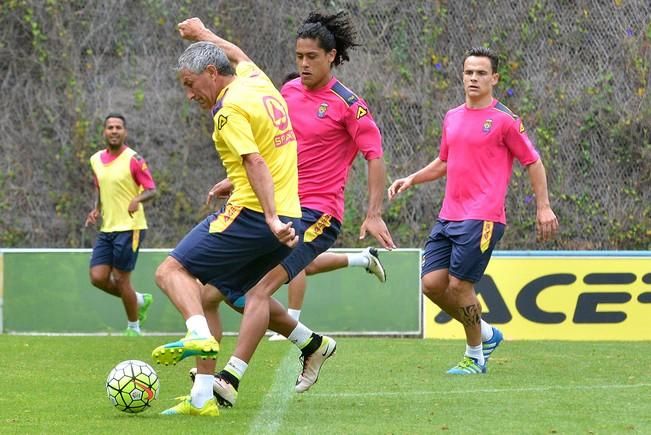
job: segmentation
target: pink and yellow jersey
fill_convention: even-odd
[[[274,182],[276,211],[278,215],[290,217],[300,217],[301,213],[298,195],[298,187],[296,139],[288,114],[286,103],[269,78],[254,63],[244,62],[238,64],[236,71],[237,78],[222,90],[212,111],[214,122],[213,140],[217,151],[226,170],[227,176],[234,186],[234,190],[228,201],[231,205],[243,207],[259,212],[263,212],[261,205],[249,182],[242,158],[246,154],[259,153],[266,162]]]
[[[481,109],[470,109],[464,104],[447,112],[443,124],[439,158],[447,163],[447,176],[445,196],[439,216],[443,220],[456,221],[472,219],[506,223],[504,203],[515,157],[525,167],[539,160],[539,155],[527,136],[521,119],[495,98],[489,107]]]
[[[299,193],[301,206],[311,208],[333,216],[342,223],[344,212],[344,190],[350,169],[358,152],[361,152],[366,160],[381,158],[383,154],[381,136],[365,101],[356,95],[333,77],[326,86],[316,90],[305,89],[298,77],[282,86],[281,92],[287,103],[298,142],[298,165]]]
[[[96,185],[99,190],[102,220],[100,232],[110,232],[146,229],[147,225],[143,205],[139,203],[139,209],[131,217],[128,212],[128,206],[132,199],[138,195],[145,189],[155,189],[155,184],[145,161],[131,148],[124,145],[119,155],[114,156],[106,150],[98,151],[89,159],[94,175]]]

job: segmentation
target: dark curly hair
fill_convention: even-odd
[[[349,59],[348,50],[359,45],[354,41],[357,35],[349,19],[348,14],[344,11],[340,11],[333,15],[327,15],[316,12],[311,12],[307,18],[299,28],[297,32],[297,39],[306,38],[314,39],[318,41],[319,47],[328,52],[336,48],[336,55],[333,63],[336,67]]]

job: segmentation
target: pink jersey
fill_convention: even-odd
[[[145,189],[155,189],[155,183],[145,160],[136,153],[130,160],[130,170],[134,181]],[[115,156],[108,152],[108,150],[103,150],[100,155],[101,162],[106,165],[116,159],[120,154]],[[97,181],[95,178],[95,184],[97,187]],[[124,145],[122,150],[127,149]]]
[[[526,134],[521,119],[495,98],[489,107],[482,109],[469,109],[465,104],[447,112],[444,120],[439,158],[447,163],[447,172],[446,191],[439,217],[444,220],[457,221],[472,219],[506,223],[504,203],[515,157],[524,166],[535,163],[540,157]]]
[[[361,152],[366,160],[381,158],[383,154],[380,133],[365,102],[333,77],[327,85],[317,90],[310,90],[303,87],[299,78],[286,83],[282,88],[281,92],[287,103],[290,117],[298,143],[298,165],[299,195],[301,206],[317,210],[330,215],[342,222],[344,213],[344,190],[350,169],[358,152]]]

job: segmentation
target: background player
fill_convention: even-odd
[[[93,250],[90,263],[90,280],[93,285],[109,294],[121,298],[124,305],[128,321],[125,336],[140,336],[140,326],[146,319],[148,310],[153,300],[152,294],[135,292],[131,283],[130,276],[135,267],[140,247],[145,235],[147,224],[142,203],[151,200],[156,194],[155,184],[145,160],[125,144],[127,133],[125,117],[118,113],[111,113],[105,118],[103,134],[106,142],[106,149],[97,152],[90,159],[96,193],[94,207],[87,215],[85,226],[95,223],[101,215],[102,221]]]
[[[486,48],[472,48],[465,54],[462,72],[466,103],[448,111],[444,118],[439,156],[427,166],[405,178],[397,179],[387,191],[390,199],[414,185],[447,176],[444,201],[438,219],[425,243],[421,278],[424,295],[464,326],[467,343],[465,355],[461,362],[447,372],[453,374],[469,374],[486,373],[486,361],[502,340],[502,333],[481,319],[481,307],[473,286],[484,273],[496,244],[503,235],[506,221],[504,204],[514,158],[526,167],[535,195],[537,208],[536,227],[540,240],[547,240],[555,234],[558,228],[558,221],[550,206],[545,170],[539,155],[528,138],[521,119],[493,97],[493,89],[499,80],[497,54]]]

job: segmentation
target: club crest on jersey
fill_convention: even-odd
[[[488,119],[484,121],[483,127],[482,129],[483,133],[488,134],[490,131],[492,127],[493,120],[492,119]]]
[[[328,104],[326,103],[321,103],[318,109],[317,113],[317,117],[322,119],[325,117],[327,109],[328,109]]]

